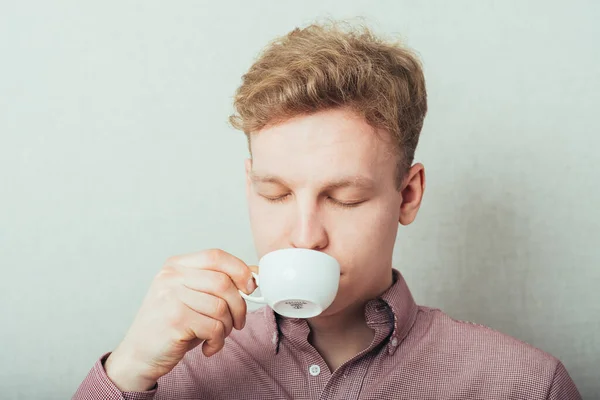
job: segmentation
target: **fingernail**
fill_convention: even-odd
[[[252,293],[256,288],[256,284],[253,277],[251,277],[248,282],[247,287],[248,293]]]

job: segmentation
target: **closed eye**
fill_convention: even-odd
[[[274,203],[279,203],[283,202],[289,198],[290,194],[289,193],[284,195],[275,197],[270,197],[268,196],[262,195],[260,196],[264,198],[268,201]]]
[[[366,200],[357,201],[349,202],[343,202],[331,197],[328,197],[328,200],[334,205],[338,207],[347,208],[351,208],[356,207],[365,202]]]
[[[332,197],[327,197],[327,201],[336,207],[347,208],[353,208],[358,206],[366,202],[366,200],[346,202],[338,200]],[[283,195],[274,197],[264,195],[260,195],[267,201],[273,203],[280,203],[284,202],[290,198],[291,194],[289,193]]]

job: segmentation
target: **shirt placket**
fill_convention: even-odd
[[[361,390],[372,356],[366,355],[358,360],[351,362],[335,371],[321,394],[320,399],[324,400],[335,399],[339,399],[350,400],[359,398]]]
[[[320,399],[359,399],[364,380],[367,374],[370,365],[376,356],[377,352],[386,349],[387,339],[392,333],[392,340],[395,340],[393,333],[396,325],[392,321],[394,317],[386,305],[381,302],[367,304],[366,313],[368,322],[370,327],[374,329],[375,333],[374,339],[370,346],[357,356],[340,367],[332,376],[321,394]]]
[[[305,367],[305,372],[307,375],[307,379],[309,383],[309,399],[317,399],[322,398],[322,394],[331,378],[331,373],[328,367],[318,352],[311,346],[305,353],[304,361]]]
[[[302,363],[300,367],[304,376],[308,387],[305,388],[308,396],[307,399],[319,399],[331,376],[331,373],[327,365],[322,357],[312,345],[308,342],[307,338],[310,330],[306,321],[302,320],[288,320],[282,323],[285,325],[284,330],[287,334],[287,338],[293,347]]]

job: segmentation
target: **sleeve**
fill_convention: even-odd
[[[157,385],[152,390],[141,392],[121,392],[108,377],[104,368],[104,362],[111,353],[107,353],[100,358],[95,364],[82,383],[72,398],[72,400],[152,400],[156,393]]]
[[[559,361],[556,368],[550,390],[547,399],[550,400],[581,400],[582,398],[574,383],[563,364]]]

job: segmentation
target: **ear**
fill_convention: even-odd
[[[425,187],[425,172],[424,167],[421,163],[417,163],[410,168],[406,176],[402,186],[401,193],[402,201],[401,201],[399,217],[399,223],[403,225],[408,225],[414,221],[419,210],[424,193]]]

